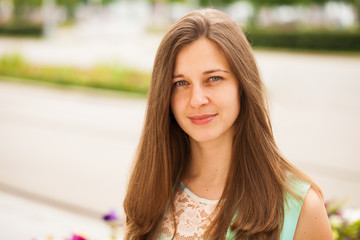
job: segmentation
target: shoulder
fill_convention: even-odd
[[[333,239],[331,227],[328,218],[325,208],[324,203],[322,199],[316,191],[310,188],[307,193],[304,199],[294,236],[294,240],[306,239],[309,240],[316,239],[327,240]]]

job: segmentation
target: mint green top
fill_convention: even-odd
[[[310,184],[303,182],[297,182],[295,188],[294,186],[295,192],[303,199],[300,202],[295,199],[291,194],[287,193],[286,196],[287,201],[284,204],[284,222],[283,229],[281,233],[280,240],[284,240],[293,239],[294,235],[297,225],[298,220],[302,207],[303,201],[310,187]]]
[[[298,220],[301,210],[304,199],[310,187],[310,184],[303,182],[296,181],[291,183],[292,188],[302,199],[302,201],[298,201],[290,194],[286,192],[286,199],[284,203],[284,222],[282,231],[280,236],[280,240],[289,240],[293,239],[297,225]],[[229,228],[226,238],[228,240],[233,240],[235,235]]]

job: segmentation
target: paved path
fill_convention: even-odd
[[[275,136],[280,148],[288,159],[293,162],[313,178],[323,188],[326,199],[349,197],[349,205],[360,207],[360,151],[359,147],[360,141],[360,97],[359,93],[360,87],[360,58],[325,55],[315,55],[280,53],[269,53],[259,52],[257,56],[262,73],[269,92],[272,109],[272,117]]]
[[[0,56],[7,54],[20,53],[26,59],[32,63],[43,65],[55,65],[83,67],[85,68],[100,64],[120,64],[139,69],[151,71],[157,48],[162,36],[156,35],[149,35],[141,34],[126,36],[104,36],[97,32],[80,34],[82,29],[68,29],[61,30],[53,37],[41,39],[28,39],[5,37],[0,37]]]
[[[101,240],[110,239],[110,228],[100,219],[89,218],[80,214],[75,214],[68,211],[52,207],[54,206],[41,203],[0,191],[0,224],[1,228],[0,235],[0,240],[60,240],[71,239],[72,234],[83,234],[87,239],[96,240]],[[122,239],[119,233],[119,239]]]
[[[25,84],[0,80],[0,190],[90,216],[98,216],[112,208],[120,210],[130,166],[141,131],[145,109],[145,99],[134,98],[118,94],[99,91],[57,88],[40,85]],[[326,199],[349,197],[348,207],[360,207],[360,126],[360,58],[356,57],[270,52],[256,52],[258,62],[271,99],[271,111],[276,139],[282,152],[294,163],[312,177],[323,188]],[[42,40],[14,41],[7,39],[0,39],[0,54],[10,50],[13,44],[20,45],[25,55],[39,63],[48,61],[58,64],[64,63],[51,56],[57,51],[67,51],[70,55],[62,54],[59,59],[71,64],[72,55],[77,55],[76,46],[82,49],[78,40],[52,40],[59,44],[56,48],[52,48],[50,43]],[[104,60],[120,53],[122,59],[127,59],[124,54],[137,53],[129,58],[129,65],[135,64],[137,59],[144,59],[141,68],[150,70],[158,38],[154,38],[145,46],[138,47],[147,51],[132,51],[134,44],[127,49],[122,45],[123,52],[113,52],[109,50],[115,43],[109,43],[103,56]],[[100,50],[89,50],[84,57],[88,59],[85,65],[91,65],[99,59],[97,53],[104,53]],[[10,221],[6,233],[14,239],[23,239],[14,228],[14,222]],[[0,211],[7,209],[11,200],[6,196],[0,194]],[[31,218],[33,212],[24,210],[24,217],[19,212],[19,217]],[[137,39],[136,45],[148,40]],[[97,41],[89,41],[95,46]]]
[[[0,239],[22,240],[35,238],[41,240],[51,236],[55,239],[64,239],[70,236],[73,231],[84,233],[92,239],[106,239],[109,235],[109,229],[101,222],[101,215],[114,208],[121,213],[123,196],[130,166],[140,134],[145,107],[145,100],[97,91],[73,90],[7,82],[0,79],[0,222]]]
[[[140,134],[145,108],[145,99],[128,98],[117,94],[111,95],[86,91],[75,91],[37,86],[23,85],[0,81],[0,146],[0,183],[32,193],[61,201],[100,213],[107,211],[111,207],[121,207],[121,201],[125,186],[125,181]]]

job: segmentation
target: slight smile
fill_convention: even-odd
[[[216,116],[218,114],[207,114],[203,115],[198,115],[189,117],[189,118],[191,121],[193,123],[197,125],[201,125],[206,124],[213,120]]]

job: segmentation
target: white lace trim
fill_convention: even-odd
[[[208,227],[215,217],[215,214],[212,214],[219,200],[209,200],[202,198],[198,197],[182,184],[181,183],[179,189],[176,191],[174,200],[175,202],[175,221],[177,225],[177,231],[175,237],[176,240],[189,240],[202,239]],[[172,239],[174,232],[174,224],[172,220],[172,215],[170,211],[167,211],[164,216],[161,226],[160,231],[160,235],[158,239]]]

